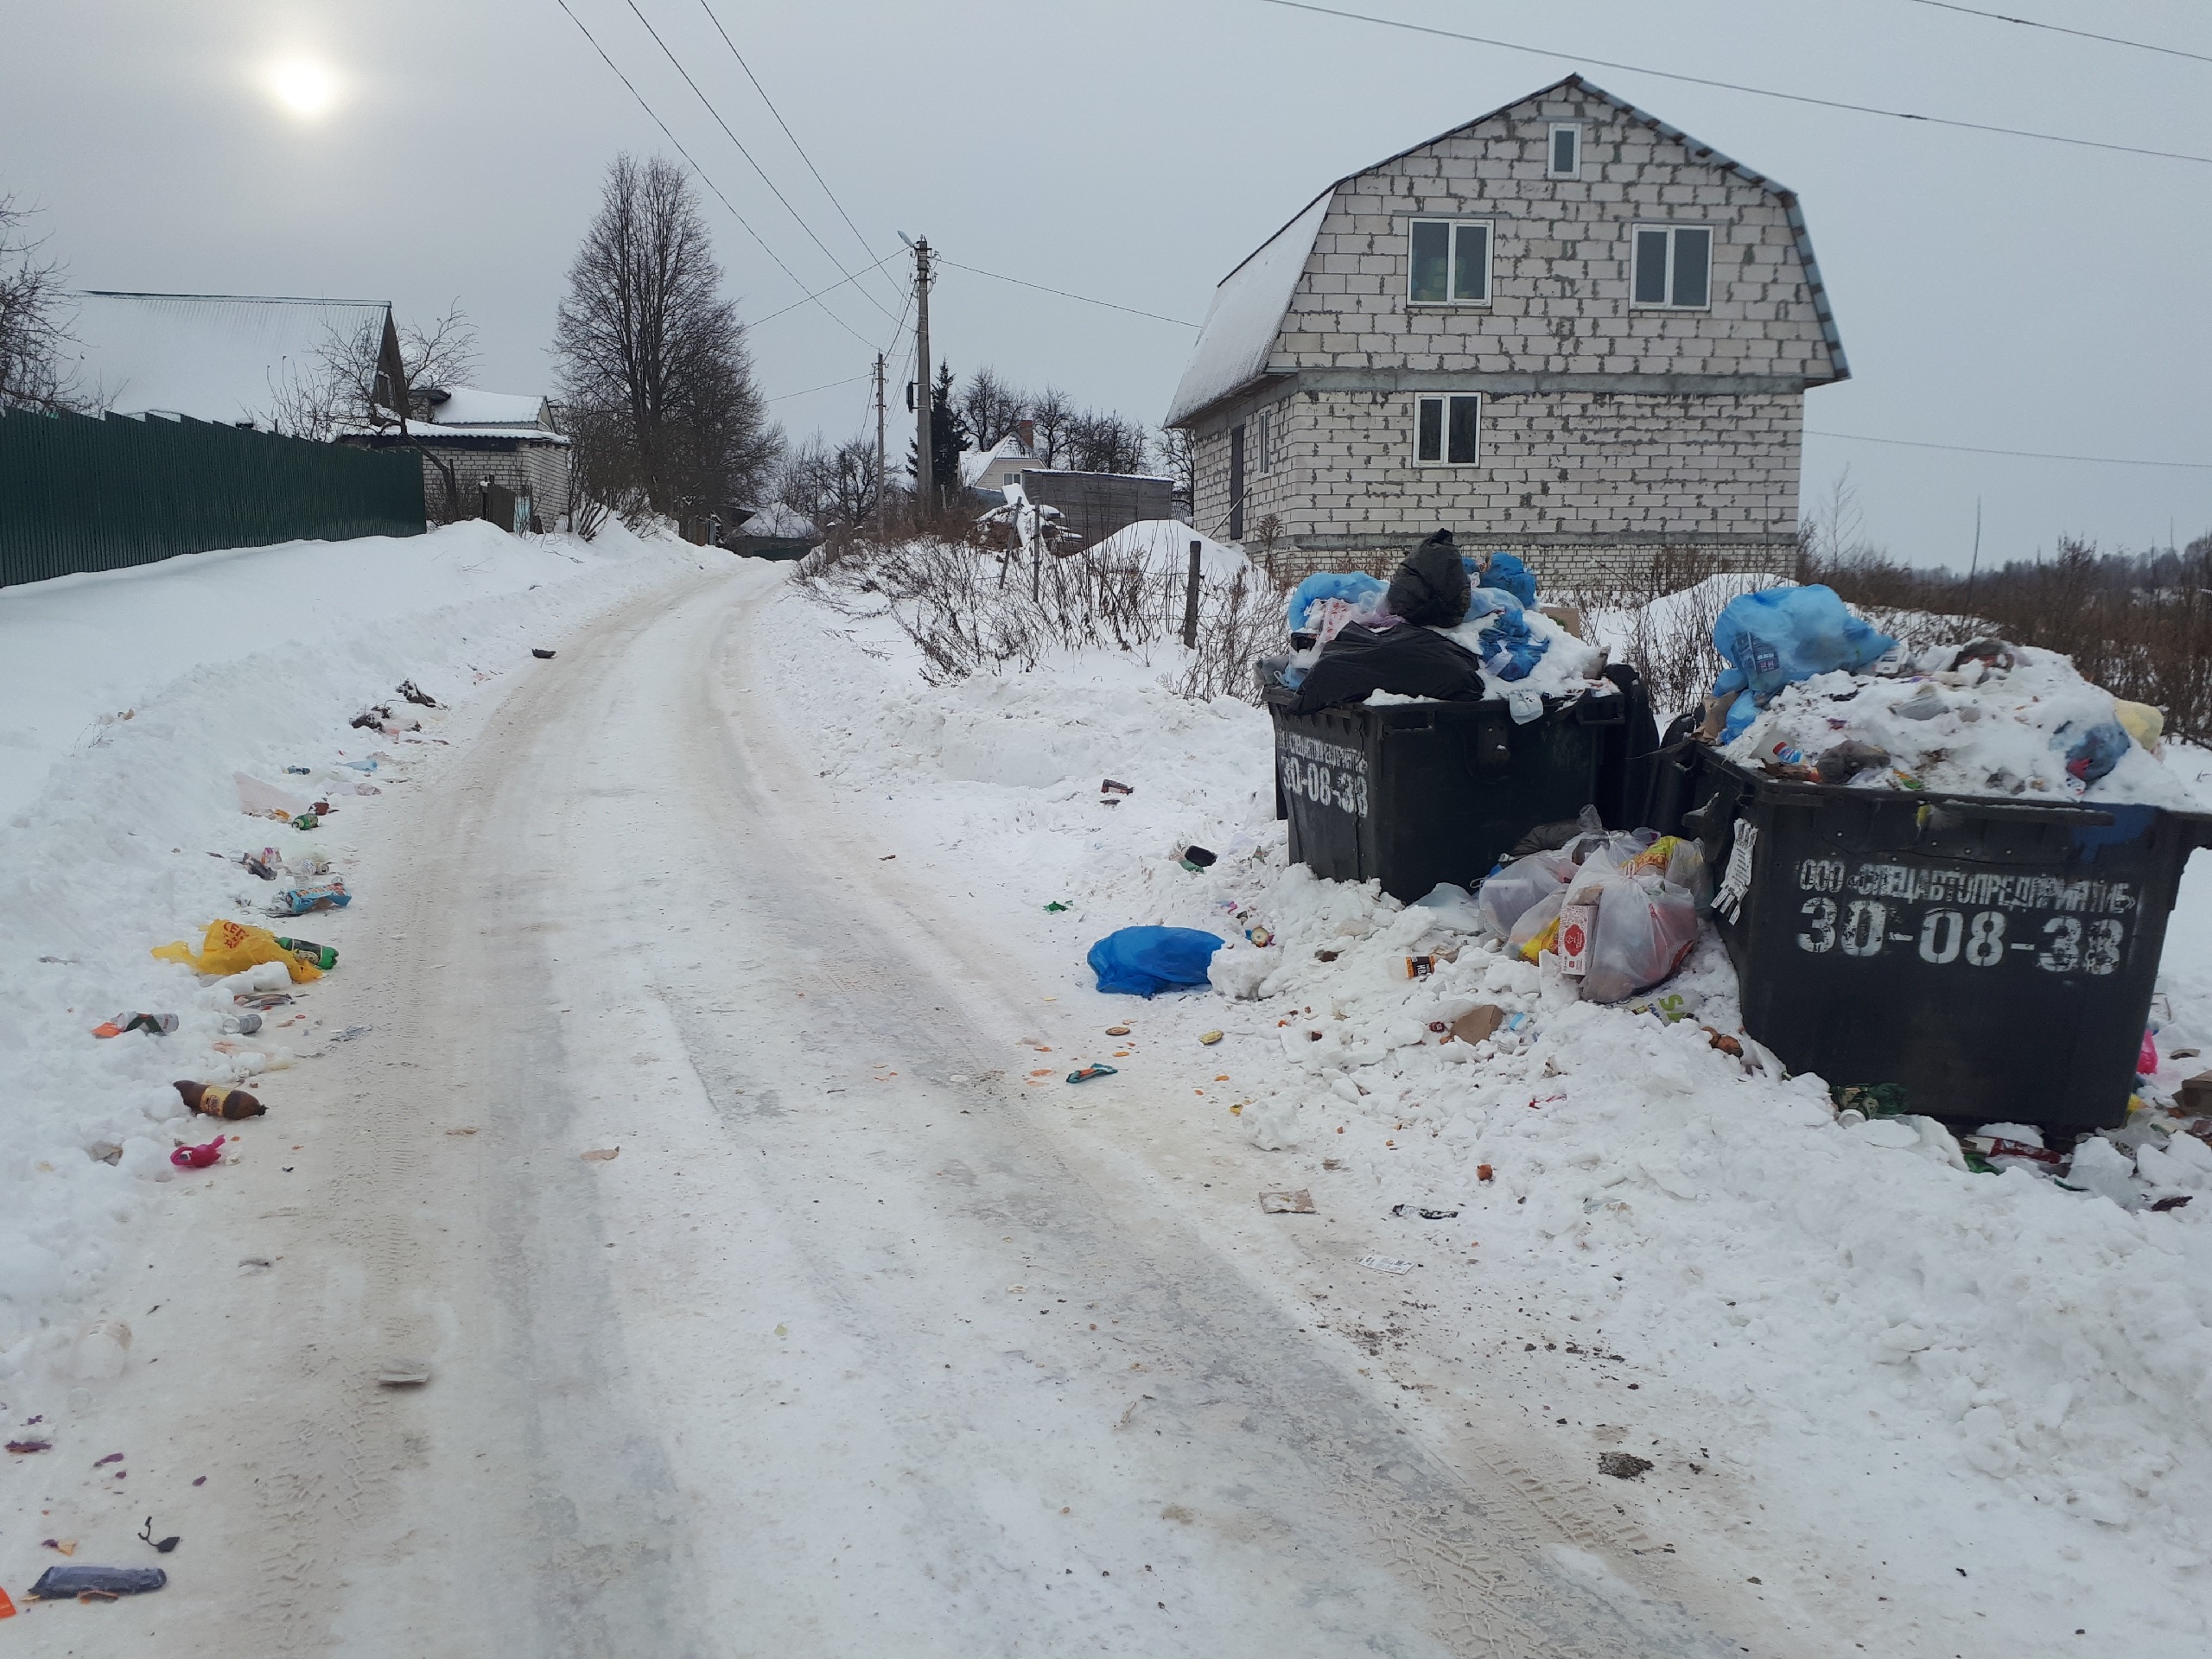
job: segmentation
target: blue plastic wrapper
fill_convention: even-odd
[[[2091,726],[2073,741],[2067,751],[2066,771],[2084,784],[2094,784],[2109,773],[2133,742],[2127,732],[2115,721],[2105,721]],[[2053,737],[2053,747],[2066,741],[2066,728]]]
[[[351,896],[341,880],[334,878],[330,880],[286,891],[277,896],[276,905],[283,907],[283,912],[295,916],[304,915],[320,909],[345,908],[350,905]]]
[[[1359,572],[1322,572],[1308,576],[1295,588],[1286,607],[1289,632],[1305,632],[1307,613],[1314,604],[1331,599],[1342,599],[1357,605],[1370,595],[1379,601],[1388,585],[1372,575]]]
[[[1738,692],[1731,707],[1719,739],[1722,745],[1732,741],[1748,728],[1758,714],[1757,703],[1748,689]]]
[[[34,1600],[67,1599],[86,1593],[111,1596],[143,1593],[162,1589],[168,1584],[166,1571],[156,1567],[128,1568],[91,1566],[57,1566],[48,1567],[29,1592]]]
[[[1863,671],[1898,644],[1851,613],[1833,589],[1822,585],[1772,588],[1732,599],[1713,623],[1713,638],[1716,648],[1743,677],[1755,702],[1762,707],[1783,687],[1829,671]],[[1715,684],[1715,695],[1725,695],[1726,674]]]
[[[1122,928],[1093,944],[1086,959],[1097,977],[1097,988],[1103,992],[1138,995],[1149,998],[1158,991],[1206,985],[1211,956],[1224,944],[1219,937],[1198,930],[1156,926]]]

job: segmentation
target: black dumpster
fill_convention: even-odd
[[[1655,797],[1694,799],[1680,827],[1700,836],[1722,886],[1713,918],[1737,970],[1745,1029],[1790,1066],[1838,1085],[1895,1084],[1906,1110],[1961,1122],[2019,1121],[2068,1131],[2111,1127],[2124,1121],[2171,910],[2190,851],[2212,842],[2212,816],[2139,805],[2086,804],[1824,786],[1769,779],[1688,742],[1663,754]]]
[[[1270,696],[1275,740],[1278,817],[1288,819],[1289,856],[1325,878],[1351,881],[1378,879],[1384,892],[1409,903],[1446,881],[1471,887],[1535,824],[1573,818],[1592,803],[1611,827],[1633,827],[1643,810],[1656,740],[1644,690],[1631,670],[1608,670],[1617,694],[1547,699],[1541,718],[1516,725],[1504,700],[1348,705],[1303,715],[1287,712],[1280,689]]]

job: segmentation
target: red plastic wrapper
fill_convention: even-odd
[[[220,1162],[221,1149],[228,1137],[219,1135],[213,1141],[203,1145],[176,1147],[170,1154],[170,1162],[178,1167],[205,1168]]]

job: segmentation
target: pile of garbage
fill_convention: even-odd
[[[1576,638],[1572,612],[1538,608],[1535,579],[1517,557],[1501,551],[1478,557],[1461,554],[1449,530],[1439,530],[1399,567],[1388,584],[1363,573],[1320,573],[1305,579],[1288,601],[1287,617],[1294,652],[1280,672],[1280,683],[1295,693],[1291,711],[1304,714],[1371,696],[1474,700],[1502,696],[1533,719],[1543,696],[1590,691],[1604,667],[1604,653]]]
[[[1700,735],[1733,761],[1786,779],[1831,785],[2194,807],[2189,790],[2158,761],[2164,719],[2158,709],[2119,699],[2084,679],[2065,656],[1986,637],[1911,652],[1853,613],[1828,587],[1776,587],[1732,600],[1714,622],[1713,643],[1730,665],[1713,683]]]

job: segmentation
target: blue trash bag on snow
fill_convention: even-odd
[[[1287,607],[1287,629],[1293,632],[1305,632],[1308,610],[1315,604],[1331,599],[1342,599],[1355,605],[1371,595],[1378,601],[1387,591],[1387,583],[1363,572],[1321,572],[1308,576],[1300,582],[1289,599]]]
[[[1148,998],[1160,990],[1207,985],[1211,957],[1224,943],[1219,937],[1198,930],[1158,926],[1123,927],[1093,944],[1086,960],[1096,976],[1100,992],[1140,995]]]
[[[1510,682],[1523,679],[1548,649],[1548,639],[1534,637],[1518,606],[1497,610],[1485,623],[1479,634],[1480,655],[1484,669],[1497,679]]]
[[[1834,590],[1822,585],[1773,588],[1740,595],[1727,603],[1713,626],[1714,646],[1740,675],[1756,703],[1762,707],[1783,687],[1834,671],[1863,671],[1898,644],[1851,613]],[[1730,677],[1726,672],[1715,684],[1715,695],[1726,695]]]

